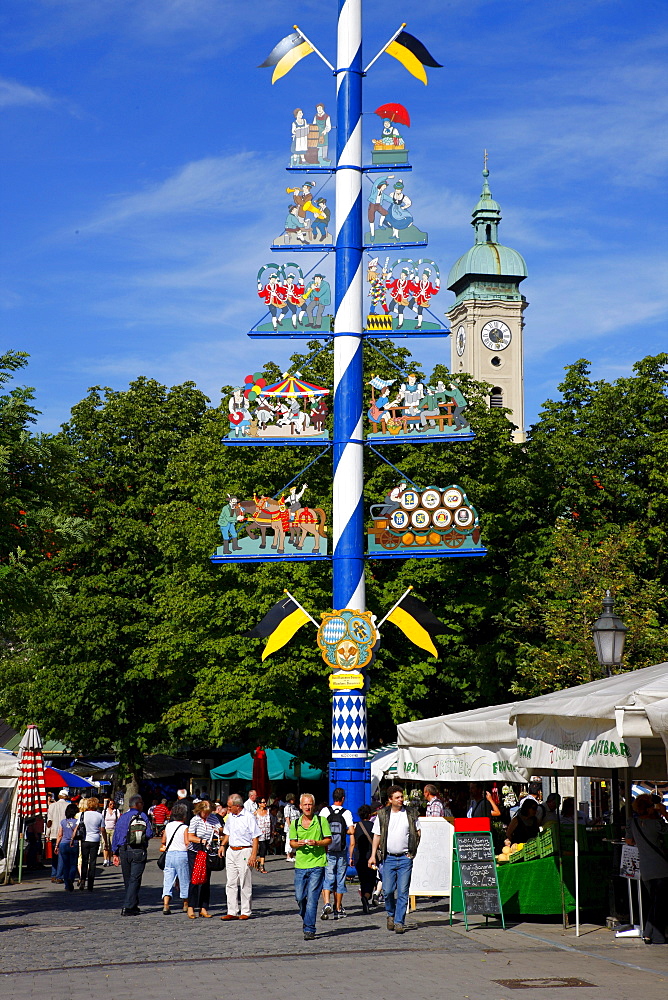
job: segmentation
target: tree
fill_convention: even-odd
[[[81,526],[78,520],[61,515],[59,508],[67,487],[68,448],[50,435],[33,433],[31,426],[40,412],[33,405],[33,388],[16,386],[0,396],[0,638],[11,648],[15,643],[15,614],[24,614],[44,601],[49,582],[48,577],[40,581],[32,570],[45,559],[50,559],[66,539],[80,537]],[[0,357],[0,388],[12,380],[12,374],[26,366],[29,357],[25,352],[9,351]]]
[[[288,742],[307,736],[325,760],[328,756],[331,706],[326,669],[316,646],[313,626],[306,625],[285,649],[261,663],[261,642],[240,637],[288,588],[315,616],[331,607],[331,569],[326,563],[210,566],[209,557],[219,541],[216,520],[226,494],[276,493],[304,466],[304,449],[220,449],[220,439],[228,430],[226,407],[210,414],[199,437],[191,439],[169,467],[183,497],[160,508],[156,516],[161,547],[171,569],[162,578],[159,619],[151,633],[150,647],[155,661],[168,658],[177,672],[190,663],[194,680],[191,696],[171,707],[164,717],[175,739],[215,743],[223,740]],[[378,742],[393,738],[397,721],[426,714],[438,714],[495,698],[503,688],[505,674],[498,664],[504,649],[495,615],[506,586],[511,553],[521,542],[527,519],[523,481],[525,454],[511,443],[511,426],[502,412],[490,411],[485,402],[487,387],[463,377],[477,440],[442,446],[392,446],[383,452],[420,486],[460,484],[481,513],[490,556],[486,559],[371,561],[367,571],[367,605],[380,616],[411,582],[436,613],[453,626],[453,633],[438,640],[443,653],[437,662],[413,646],[407,656],[406,641],[391,623],[383,627],[382,644],[371,673],[372,684],[369,702],[371,739]],[[380,344],[381,355],[365,344],[366,371],[386,378],[415,365],[407,351],[387,341]],[[398,480],[399,474],[370,452],[366,461],[365,503],[377,502]],[[322,505],[331,516],[331,467],[329,454],[307,471],[308,503]],[[327,384],[334,374],[330,347],[311,358],[295,355],[291,361],[306,379]],[[439,366],[429,378],[442,378],[448,371]],[[278,369],[267,366],[266,378],[278,377]]]
[[[191,382],[169,389],[152,380],[140,377],[124,393],[96,387],[72,411],[72,417],[58,438],[70,451],[72,489],[62,506],[62,513],[85,521],[87,537],[66,543],[41,571],[58,574],[61,586],[48,606],[23,616],[19,628],[24,646],[4,668],[2,703],[13,717],[29,717],[76,749],[114,749],[125,772],[137,778],[144,753],[159,746],[164,732],[160,721],[166,708],[181,696],[191,677],[172,673],[166,664],[154,663],[147,654],[148,636],[156,619],[155,596],[165,569],[154,522],[155,507],[179,495],[166,473],[169,462],[199,430],[208,400]]]
[[[516,650],[517,670],[512,683],[516,694],[535,694],[591,679],[598,670],[590,629],[600,612],[603,591],[614,591],[617,609],[629,626],[625,666],[634,670],[665,658],[667,610],[666,537],[668,430],[668,354],[645,358],[633,366],[633,374],[611,383],[589,379],[589,362],[581,360],[567,368],[559,401],[547,400],[537,424],[532,428],[529,446],[529,499],[540,534],[540,555],[522,581],[515,572],[504,614]]]

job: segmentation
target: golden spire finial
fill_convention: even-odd
[[[487,171],[488,167],[488,153],[487,149],[484,149],[484,170]]]

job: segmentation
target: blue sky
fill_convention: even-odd
[[[250,342],[245,334],[262,312],[254,291],[257,269],[272,258],[267,246],[282,229],[289,176],[285,172],[293,107],[335,103],[332,76],[313,54],[272,88],[269,71],[256,67],[295,22],[334,60],[336,0],[244,3],[233,0],[4,0],[0,13],[1,247],[0,319],[3,345],[32,354],[25,381],[36,387],[42,429],[55,430],[93,383],[121,388],[140,374],[175,384],[191,378],[217,403],[220,385],[241,380],[266,356],[284,365],[295,346]],[[528,264],[525,357],[527,423],[535,419],[543,400],[554,394],[565,364],[587,356],[597,377],[614,378],[626,374],[637,359],[667,348],[668,285],[664,196],[668,158],[668,6],[664,0],[558,0],[421,0],[365,0],[365,54],[369,60],[404,19],[445,68],[430,71],[427,89],[387,55],[377,62],[366,81],[365,111],[391,100],[406,104],[412,116],[410,189],[416,224],[430,232],[430,253],[444,272],[473,243],[469,216],[479,194],[483,147],[489,149],[492,191],[504,210],[499,239],[522,252]],[[449,347],[414,340],[414,354],[428,364],[449,358]],[[435,302],[441,315],[454,299],[445,288]]]

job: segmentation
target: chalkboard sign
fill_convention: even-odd
[[[476,889],[464,889],[464,896],[467,915],[488,914],[495,914],[500,911],[500,903],[498,895],[498,890],[495,886],[494,888]]]
[[[456,831],[455,836],[458,886],[461,890],[465,923],[468,928],[468,915],[500,915],[504,928],[505,924],[498,886],[497,873],[492,838],[490,832]]]
[[[457,834],[457,846],[459,861],[462,862],[474,861],[493,860],[493,853],[489,834],[473,832],[469,833],[462,832]]]
[[[463,888],[495,888],[497,883],[495,866],[493,861],[473,862],[462,862],[460,858],[460,870]]]

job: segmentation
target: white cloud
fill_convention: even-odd
[[[17,81],[4,78],[0,78],[0,107],[23,106],[37,106],[48,107],[54,104],[54,98],[40,88],[28,86]]]
[[[526,291],[532,307],[526,312],[525,353],[528,359],[536,359],[563,345],[588,342],[631,329],[639,330],[668,313],[668,258],[653,261],[652,267],[648,269],[646,256],[640,254],[634,257],[622,256],[575,261],[569,258],[567,270],[557,270],[532,278],[530,286]]]
[[[193,212],[199,213],[225,210],[228,214],[250,213],[252,205],[257,205],[258,195],[268,184],[269,165],[256,155],[249,153],[241,153],[226,157],[211,157],[189,163],[163,182],[149,186],[137,193],[110,197],[108,208],[95,217],[82,231],[116,227],[144,217],[173,217],[178,214]]]

